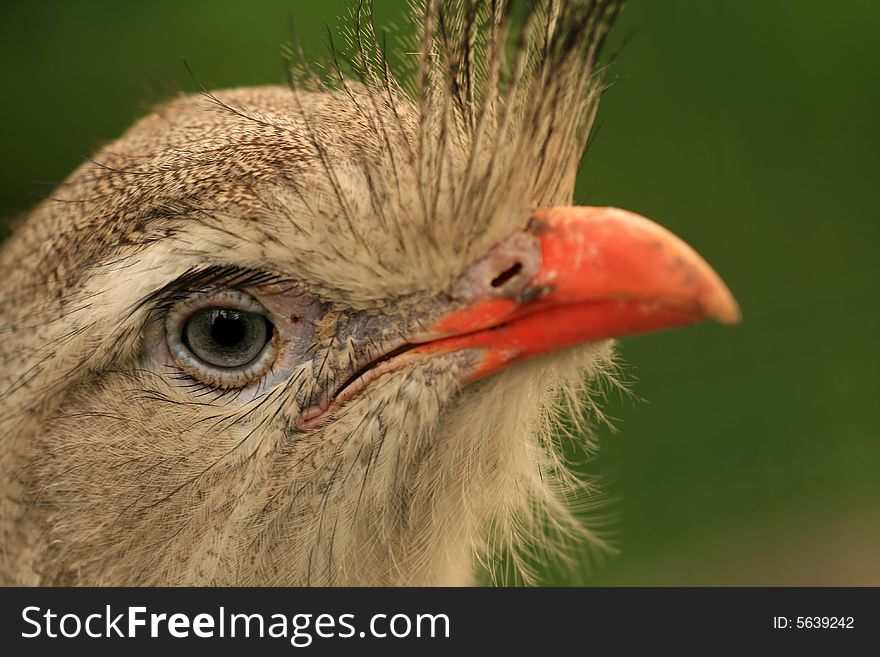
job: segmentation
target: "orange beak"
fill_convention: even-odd
[[[416,347],[413,354],[429,355],[477,348],[484,354],[468,380],[476,380],[519,361],[581,343],[660,330],[712,318],[724,324],[735,324],[741,319],[737,303],[723,281],[696,252],[676,236],[650,220],[620,209],[591,207],[557,207],[535,211],[530,224],[530,234],[535,235],[540,247],[540,262],[533,276],[516,293],[506,297],[484,297],[441,318],[431,329],[439,338]]]

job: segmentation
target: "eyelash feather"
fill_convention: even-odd
[[[178,303],[194,295],[206,292],[219,287],[241,292],[246,288],[258,285],[264,285],[284,282],[287,278],[274,273],[230,266],[210,266],[191,269],[159,289],[146,296],[135,305],[137,310],[148,306],[158,312],[168,312]]]

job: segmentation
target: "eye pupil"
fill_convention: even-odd
[[[239,312],[231,310],[219,309],[212,312],[210,333],[214,341],[219,345],[225,347],[232,347],[240,343],[244,337],[247,329],[245,323],[242,319]]]

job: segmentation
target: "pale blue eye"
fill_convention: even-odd
[[[272,367],[278,355],[276,335],[278,331],[270,318],[271,314],[251,295],[240,290],[220,289],[195,294],[181,301],[170,310],[165,322],[167,345],[175,364],[192,378],[206,384],[223,389],[242,388],[262,378]]]

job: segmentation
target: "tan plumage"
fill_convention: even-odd
[[[522,45],[511,35],[506,3],[430,2],[422,10],[421,62],[411,84],[391,77],[366,15],[355,11],[350,71],[318,78],[297,66],[292,87],[244,88],[178,98],[158,108],[82,166],[48,199],[37,206],[0,253],[0,437],[0,579],[10,584],[447,584],[472,582],[475,559],[493,559],[498,550],[542,534],[548,512],[560,531],[580,529],[565,515],[560,490],[571,484],[556,454],[551,429],[558,402],[580,404],[585,380],[610,367],[610,343],[603,342],[532,360],[461,390],[451,356],[384,377],[319,429],[297,430],[297,414],[320,394],[321,382],[345,378],[360,348],[345,328],[353,317],[383,317],[374,342],[411,331],[413,318],[431,316],[436,297],[448,293],[469,263],[527,220],[531,208],[569,202],[602,81],[596,70],[598,48],[618,8],[616,2],[542,3],[527,17]],[[215,279],[247,276],[268,295],[291,288],[321,308],[309,348],[322,359],[293,364],[288,376],[246,394],[181,384],[181,376],[155,355],[168,292],[208,271]]]

